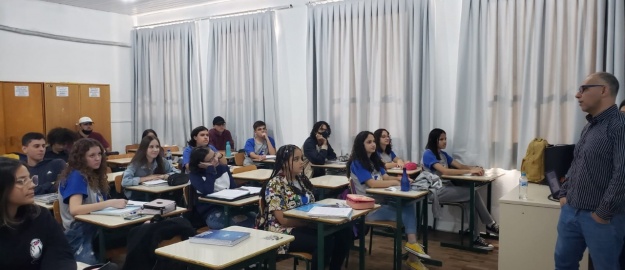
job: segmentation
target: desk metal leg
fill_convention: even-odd
[[[400,270],[402,269],[401,265],[402,261],[402,251],[401,247],[402,241],[402,232],[401,228],[403,228],[402,212],[403,206],[403,202],[401,198],[395,196],[396,206],[397,206],[396,211],[396,215],[397,229],[395,230],[394,247],[394,270]]]
[[[325,242],[324,244],[325,239],[324,224],[318,222],[317,227],[317,270],[324,270],[325,264],[325,257],[324,248]]]
[[[487,209],[489,213],[491,213],[492,195],[492,182],[489,182],[487,188]],[[482,237],[492,239],[499,239],[498,235],[489,233],[486,229],[485,232],[480,234]],[[487,225],[485,224],[484,224],[485,226]]]
[[[277,250],[272,250],[274,251],[271,251],[266,261],[267,266],[265,267],[270,270],[275,270],[277,269],[276,264],[276,256]]]
[[[462,239],[460,245],[456,244],[446,243],[441,243],[441,246],[446,247],[454,248],[464,250],[480,253],[488,253],[488,251],[473,247],[473,233],[476,229],[474,225],[475,217],[475,182],[470,182],[469,189],[470,194],[470,198],[469,203],[470,207],[469,218],[470,223],[469,226],[470,236],[471,238],[467,246],[464,245],[464,237],[460,238]]]
[[[428,232],[429,234],[428,227],[428,194],[420,202],[422,209],[420,210],[424,213],[422,215],[424,220],[419,220],[419,215],[417,216],[418,220],[418,224],[422,224],[421,228],[423,235],[423,239],[422,241],[425,253],[428,254]],[[423,264],[426,264],[434,266],[442,267],[443,264],[442,261],[431,259],[420,258]]]
[[[360,224],[359,224],[361,235],[359,235],[359,270],[364,270],[365,268],[365,234],[364,236],[365,228],[365,216],[361,216],[363,217],[360,217]]]
[[[228,205],[224,205],[224,211],[225,221],[224,228],[230,226],[231,217],[230,214],[230,206]]]
[[[99,225],[97,229],[98,231],[98,240],[99,249],[98,260],[103,263],[105,262],[106,258],[106,252],[104,235],[102,226],[101,228]]]

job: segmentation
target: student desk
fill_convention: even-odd
[[[345,176],[327,175],[316,177],[310,179],[313,186],[320,189],[319,200],[323,200],[325,196],[325,189],[337,189],[345,187],[349,184],[348,178]]]
[[[146,201],[150,201],[150,195],[148,194],[157,194],[157,198],[158,197],[163,193],[179,190],[183,189],[184,187],[189,185],[189,183],[187,183],[183,185],[173,186],[166,185],[150,186],[141,185],[123,187],[127,190],[144,193],[146,198]]]
[[[254,181],[263,182],[268,180],[271,176],[272,170],[270,169],[256,169],[258,170],[253,170],[235,174],[232,175],[235,180],[241,180]]]
[[[528,200],[522,200],[518,199],[518,187],[514,188],[500,199],[500,224],[502,229],[499,240],[499,251],[498,268],[507,270],[528,269],[555,269],[554,255],[557,238],[557,226],[560,214],[560,203],[546,199],[551,194],[549,186],[530,183],[528,187]],[[580,264],[580,269],[588,270],[588,250],[587,248]]]
[[[259,202],[260,196],[253,196],[237,200],[231,201],[220,200],[206,197],[200,197],[198,198],[200,202],[209,203],[223,206],[224,210],[224,214],[226,218],[224,227],[230,226],[231,215],[230,211],[230,207],[241,208],[248,205],[254,204]]]
[[[424,224],[424,228],[420,230],[423,234],[423,242],[424,250],[427,254],[428,248],[428,229],[427,231],[428,218],[427,199],[429,191],[410,191],[404,192],[398,189],[393,191],[382,188],[369,188],[365,191],[369,194],[386,197],[393,200],[396,206],[396,220],[398,228],[403,228],[402,211],[400,210],[405,205],[411,202],[415,201],[415,203],[421,201],[423,218],[423,222],[417,222],[417,228],[420,224]],[[402,236],[403,230],[399,229],[396,229],[394,233],[394,243],[395,247],[394,260],[394,269],[402,269],[401,265],[402,263]],[[442,262],[430,259],[420,259],[425,263],[437,266],[442,266]],[[420,218],[418,214],[416,218]]]
[[[114,184],[116,176],[123,175],[124,172],[122,171],[119,172],[107,173],[107,180],[109,183],[110,184]]]
[[[469,185],[470,190],[469,211],[469,230],[472,238],[473,232],[478,228],[474,228],[475,214],[475,191],[476,185],[487,185],[487,201],[486,203],[489,213],[491,209],[492,185],[490,184],[505,172],[496,169],[492,169],[485,172],[484,176],[464,175],[442,175],[441,178],[448,180],[457,180],[465,182]],[[464,246],[464,237],[461,237],[461,244],[445,243],[441,243],[441,246],[455,248],[470,251],[481,253],[488,253],[488,250],[479,249],[473,247],[473,239],[469,240],[468,246]]]
[[[228,165],[231,173],[235,170],[233,169],[241,168],[239,167],[244,167],[242,166],[232,165]]]
[[[388,169],[386,170],[387,174],[392,175],[402,175],[403,173],[403,169],[398,168],[394,168],[392,169]],[[417,169],[413,170],[407,170],[407,175],[410,176],[414,175],[420,172],[422,168],[418,167]]]
[[[225,230],[237,231],[250,233],[249,239],[244,240],[233,247],[191,243],[187,240],[160,248],[155,250],[155,254],[159,256],[179,261],[192,266],[199,266],[205,269],[241,269],[253,264],[266,262],[270,269],[276,270],[276,263],[277,249],[281,246],[293,241],[294,237],[290,235],[258,230],[236,226],[226,227]]]
[[[36,200],[35,199],[35,204],[44,208],[45,208],[50,211],[53,211],[53,204],[47,204],[40,202]]]
[[[104,236],[103,232],[103,228],[113,229],[127,226],[137,224],[143,223],[150,220],[154,215],[144,215],[143,217],[133,220],[126,220],[120,216],[96,215],[86,214],[84,215],[79,215],[75,216],[75,220],[88,223],[97,226],[98,231],[99,243],[99,250],[98,259],[102,262],[104,262],[106,254]],[[165,217],[179,215],[187,211],[186,208],[177,207],[176,210],[173,211],[162,216]]]
[[[129,158],[125,158],[113,159],[107,160],[107,165],[111,167],[125,167],[129,165],[132,159],[130,156]]]
[[[346,169],[346,162],[328,161],[326,161],[326,163],[322,165],[312,164],[311,162],[311,166],[316,168],[335,169],[342,170]]]
[[[325,237],[334,233],[347,226],[352,226],[353,221],[360,220],[360,228],[361,232],[364,232],[364,219],[367,214],[380,207],[377,203],[373,209],[357,210],[353,210],[351,219],[312,218],[308,216],[307,212],[304,212],[299,210],[293,209],[283,212],[284,217],[294,218],[316,223],[317,231],[317,248],[318,270],[324,270],[324,245]],[[359,270],[365,270],[365,240],[364,236],[359,238]],[[345,200],[331,199],[323,199],[314,203],[334,205],[337,203],[345,203]]]

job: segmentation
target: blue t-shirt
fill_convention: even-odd
[[[69,204],[69,199],[72,195],[79,194],[83,195],[83,200],[89,197],[88,183],[87,183],[85,178],[81,175],[79,171],[74,170],[67,176],[67,180],[63,184],[59,186],[59,192],[65,204]],[[104,198],[92,198],[97,202]]]
[[[391,150],[390,154],[385,154],[387,153],[378,151],[377,153],[380,157],[384,163],[388,163],[393,162],[393,160],[397,157],[395,153]]]
[[[259,155],[267,155],[270,153],[262,151],[261,152],[263,153],[257,153],[256,150],[256,143],[254,138],[249,138],[246,142],[244,149],[247,157],[249,154],[253,152]],[[274,148],[275,150],[276,145],[274,139],[270,136],[269,135],[269,140],[271,144]],[[259,147],[263,149],[267,149],[269,148],[265,145],[267,144],[261,144],[265,147]]]
[[[378,180],[380,180],[382,176],[386,174],[384,167],[382,167],[378,168],[379,175],[369,171],[365,168],[362,165],[358,160],[354,160],[351,165],[350,168],[350,174],[354,176],[358,181],[359,183],[363,184],[367,181],[371,179]]]
[[[182,162],[182,166],[183,166],[187,165],[190,161],[190,156],[192,151],[194,147],[193,147],[189,145],[185,147],[185,148],[183,151]],[[208,146],[212,151],[217,152],[219,151],[213,146],[209,144]]]
[[[423,157],[423,163],[426,168],[431,172],[436,172],[436,170],[433,166],[435,165],[433,164],[441,163],[441,160],[438,160],[436,156],[432,151],[428,149],[424,152]],[[446,163],[447,167],[451,166],[453,160],[454,159],[445,152],[441,150],[440,152],[441,154],[441,158],[445,158]]]

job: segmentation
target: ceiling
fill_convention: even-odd
[[[42,1],[90,9],[128,15],[137,15],[146,13],[150,13],[162,11],[170,9],[181,8],[206,4],[213,2],[223,2],[226,0],[39,0]]]

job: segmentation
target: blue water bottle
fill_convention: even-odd
[[[410,191],[410,182],[407,173],[406,168],[403,168],[403,172],[401,180],[401,191],[408,192],[406,191]]]
[[[225,147],[225,155],[227,158],[231,156],[231,146],[229,141],[227,141]]]

